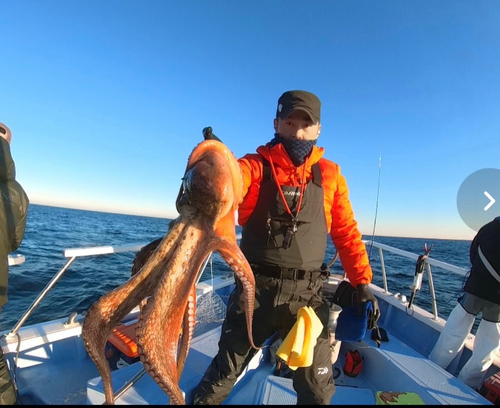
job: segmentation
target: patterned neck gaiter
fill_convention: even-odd
[[[317,140],[305,140],[289,138],[286,138],[275,132],[274,138],[270,141],[271,147],[281,143],[284,147],[292,162],[296,167],[302,165],[305,161],[306,158],[310,153]]]

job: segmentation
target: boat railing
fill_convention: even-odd
[[[65,258],[69,258],[62,268],[56,273],[50,281],[40,293],[16,324],[11,331],[7,334],[7,338],[14,336],[22,326],[27,319],[52,288],[74,262],[78,258],[91,256],[104,255],[116,253],[128,252],[132,251],[137,252],[146,244],[128,244],[130,245],[114,246],[103,246],[83,248],[72,248],[63,250],[63,255]]]
[[[424,267],[427,272],[433,315],[433,319],[437,321],[438,319],[438,312],[432,273],[431,265],[444,269],[464,277],[468,272],[468,270],[448,263],[427,257],[424,261]],[[410,259],[417,261],[419,257],[417,254],[399,249],[388,245],[369,240],[363,240],[366,246],[370,245],[378,249],[380,260],[384,293],[389,295],[387,277],[384,259],[384,251],[385,251]]]
[[[83,248],[72,248],[63,250],[63,256],[68,259],[64,265],[54,276],[37,297],[12,329],[7,335],[7,337],[14,336],[34,310],[52,288],[74,262],[78,258],[103,255],[126,252],[138,252],[145,244],[129,244],[118,246],[102,246]],[[432,277],[431,265],[444,269],[463,276],[469,271],[465,269],[440,261],[428,257],[425,261],[425,267],[428,274],[429,286],[431,294],[434,319],[438,319],[437,305]],[[383,251],[387,251],[406,258],[417,260],[419,255],[393,247],[373,241],[364,240],[365,245],[372,245],[379,250],[384,290],[384,293],[389,294]],[[24,255],[18,255],[14,256],[9,255],[9,264],[18,264],[24,262]],[[206,258],[205,263],[209,260]]]
[[[21,254],[9,254],[8,257],[8,264],[9,266],[13,266],[21,264],[25,262],[25,256]]]

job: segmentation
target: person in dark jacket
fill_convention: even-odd
[[[472,355],[457,375],[459,379],[472,388],[477,390],[481,387],[486,372],[497,356],[500,349],[500,217],[497,217],[488,223],[481,227],[471,243],[470,252],[471,269],[464,287],[464,295],[460,298],[458,303],[451,313],[439,338],[430,354],[429,359],[444,368],[448,367],[458,353],[463,349],[465,341],[473,326],[476,317],[482,310],[482,317],[476,333]]]
[[[0,310],[7,301],[8,277],[9,268],[8,259],[9,253],[19,248],[24,235],[26,224],[29,201],[28,197],[20,184],[16,181],[15,166],[10,150],[10,144],[12,136],[10,129],[2,123],[0,123],[0,192],[1,190],[0,211]],[[13,405],[16,401],[16,394],[11,380],[9,371],[6,365],[1,348],[0,349],[0,404],[5,405]]]
[[[253,339],[260,346],[278,330],[283,340],[297,321],[297,313],[303,306],[311,306],[324,326],[313,350],[312,366],[297,368],[293,375],[293,386],[297,394],[297,404],[329,404],[335,391],[328,328],[329,307],[322,295],[323,281],[329,273],[323,269],[328,234],[332,238],[350,282],[357,290],[359,303],[372,301],[375,317],[379,314],[378,303],[369,288],[372,272],[348,196],[348,187],[339,165],[322,157],[325,149],[315,146],[321,130],[320,117],[321,103],[317,96],[307,91],[295,90],[283,93],[279,99],[274,124],[275,136],[266,146],[260,146],[255,154],[248,154],[239,160],[244,186],[243,200],[238,207],[238,222],[243,227],[240,247],[251,266],[256,280],[256,297],[253,321]],[[230,296],[217,354],[194,392],[194,404],[221,404],[229,394],[236,380],[256,352],[249,343],[242,305],[242,284],[236,278],[236,288]]]

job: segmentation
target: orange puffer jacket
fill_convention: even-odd
[[[372,279],[372,273],[365,246],[361,239],[362,235],[358,230],[351,204],[348,195],[348,188],[345,178],[341,173],[339,165],[323,158],[324,149],[314,146],[311,154],[303,165],[295,167],[291,161],[282,144],[278,144],[272,147],[268,145],[257,148],[257,154],[248,154],[239,160],[244,184],[243,199],[238,208],[238,224],[244,226],[255,208],[259,194],[260,185],[263,174],[263,158],[268,160],[272,159],[280,185],[295,186],[301,185],[304,170],[307,182],[312,179],[311,166],[318,161],[321,169],[324,194],[324,207],[327,226],[334,244],[339,253],[340,259],[350,281],[353,286],[362,283],[370,283]]]

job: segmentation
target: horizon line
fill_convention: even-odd
[[[58,205],[50,204],[34,203],[29,203],[34,205],[57,208],[103,213],[136,216],[169,220],[175,220],[179,215],[169,217],[165,215],[154,215],[137,212],[133,211],[119,210],[99,210],[88,208],[84,208],[76,206]],[[432,240],[433,239],[443,240],[462,241],[467,241],[471,243],[472,239],[464,238],[454,238],[432,237],[411,236],[395,235],[379,235],[375,234],[375,237],[392,238],[422,239]],[[366,234],[361,233],[364,240],[370,240],[373,235],[372,233]]]

